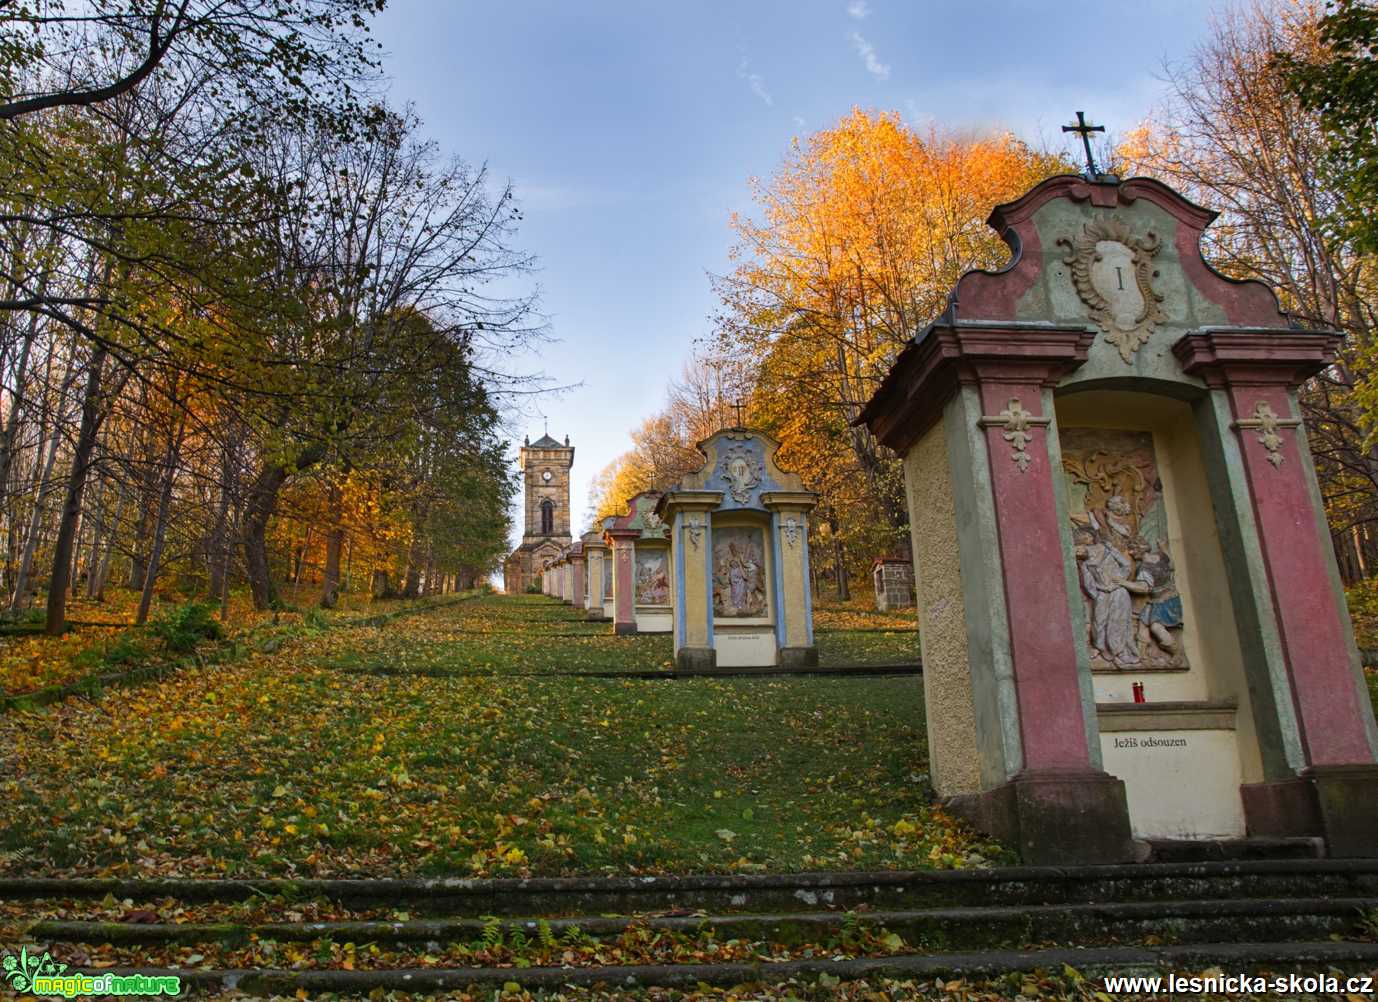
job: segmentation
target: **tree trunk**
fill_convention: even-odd
[[[845,602],[850,599],[850,595],[847,572],[845,566],[845,549],[840,538],[837,534],[839,526],[836,518],[831,518],[829,522],[833,538],[834,560],[834,567],[836,579],[837,598],[839,602]]]
[[[19,419],[24,410],[21,404],[31,347],[37,332],[37,319],[39,315],[36,311],[31,316],[15,372],[15,392],[12,396],[10,411],[7,417],[4,429],[0,434],[0,488],[7,484]]]
[[[138,494],[136,501],[138,513],[130,559],[129,587],[142,591],[147,574],[150,525],[153,506],[153,496],[156,482],[151,458],[145,449],[144,462],[137,476]]]
[[[88,369],[88,376],[82,406],[82,415],[65,500],[60,519],[48,596],[46,631],[47,635],[59,635],[65,631],[66,623],[65,615],[73,544],[77,519],[81,508],[81,500],[99,430],[101,385],[107,348],[98,344],[93,350]]]
[[[248,490],[246,503],[241,521],[241,539],[244,551],[245,569],[255,610],[260,611],[278,606],[279,602],[275,586],[272,580],[266,545],[266,530],[268,522],[275,509],[279,492],[288,478],[288,466],[281,464],[271,464],[264,467]],[[291,469],[300,472],[318,463],[326,455],[326,446],[318,443],[307,447],[301,451]]]
[[[332,480],[329,490],[329,507],[332,523],[326,537],[322,593],[320,603],[321,609],[334,609],[339,599],[341,558],[345,535],[342,515],[343,493],[338,483]]]
[[[165,470],[156,519],[153,543],[135,622],[140,626],[147,621],[164,543],[171,500],[185,427],[185,412],[183,412],[175,431],[169,434],[165,458]]]
[[[112,521],[102,557],[89,587],[89,597],[97,601],[103,601],[105,588],[108,582],[117,540],[119,525],[127,502],[127,485],[122,481],[114,517]]]
[[[226,583],[229,576],[232,554],[229,527],[229,516],[232,486],[239,448],[238,430],[222,451],[220,494],[212,543],[214,551],[210,566],[209,589],[211,596],[218,599],[226,589]]]
[[[46,458],[41,465],[36,467],[36,480],[33,507],[23,552],[16,575],[11,605],[12,612],[27,608],[33,562],[42,528],[42,519],[45,513],[47,500],[54,486],[51,478],[58,448],[61,441],[68,392],[76,372],[74,363],[69,360],[68,368],[64,375],[56,408],[53,414],[53,430]]]
[[[402,593],[403,598],[412,599],[417,598],[419,594],[421,571],[418,548],[414,547],[412,557],[409,561]]]
[[[311,538],[312,530],[311,526],[307,524],[303,540],[297,551],[292,581],[292,604],[296,605],[303,568],[306,560]]]
[[[423,594],[427,597],[433,596],[436,592],[435,584],[436,574],[433,553],[428,553],[426,564],[424,582],[424,589]]]
[[[61,428],[55,428],[41,471],[22,554],[16,575],[14,591],[11,602],[11,611],[15,612],[27,608],[31,573],[41,531],[46,502],[52,487],[51,476],[61,435]]]
[[[255,610],[261,611],[278,606],[278,597],[269,566],[266,547],[266,529],[268,521],[275,508],[278,493],[287,478],[287,469],[278,463],[264,468],[249,489],[241,526],[241,537],[244,551],[245,569]]]
[[[429,513],[428,508],[419,512],[414,522],[416,528],[408,556],[408,562],[402,596],[409,599],[418,598],[426,544],[421,535],[419,530],[425,523]]]

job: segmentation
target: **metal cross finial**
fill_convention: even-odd
[[[1087,163],[1088,179],[1095,180],[1099,175],[1093,157],[1089,141],[1089,135],[1093,132],[1105,132],[1104,126],[1091,125],[1086,122],[1084,112],[1076,111],[1077,123],[1070,125],[1066,125],[1061,128],[1063,133],[1073,132],[1079,134],[1083,142]]]
[[[743,401],[739,399],[733,405],[736,411],[736,427],[744,427],[742,410],[743,411],[744,405]]]

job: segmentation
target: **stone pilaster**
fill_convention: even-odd
[[[813,635],[811,591],[810,586],[808,516],[815,504],[816,496],[806,492],[763,492],[762,501],[772,516],[772,534],[779,571],[778,582],[780,593],[779,610],[782,617],[777,629],[780,665],[790,667],[817,666],[818,654]]]
[[[945,404],[960,392],[970,393],[980,408],[975,431],[977,470],[952,472],[990,484],[996,533],[975,552],[963,552],[962,563],[997,567],[1008,624],[979,621],[985,608],[971,600],[966,611],[969,630],[1009,645],[1000,655],[1012,668],[1012,679],[995,677],[979,682],[1014,687],[1010,706],[1017,718],[1020,769],[1004,784],[951,798],[949,804],[974,824],[1016,845],[1027,863],[1130,861],[1134,856],[1124,784],[1101,770],[1093,701],[1069,615],[1075,583],[1065,561],[1056,480],[1056,431],[1050,388],[1085,361],[1094,334],[1084,328],[1005,325],[990,328],[974,323],[935,326],[897,362],[884,390],[868,406],[866,418],[882,442],[903,453],[941,419]],[[988,663],[971,662],[972,686],[994,671],[995,657]],[[958,510],[959,521],[976,515]]]
[[[722,503],[723,494],[719,491],[677,491],[666,495],[656,510],[671,527],[675,595],[674,602],[674,636],[676,665],[680,668],[711,669],[717,667],[716,652],[713,645],[711,552],[711,511]]]
[[[1343,595],[1313,465],[1296,402],[1296,388],[1305,378],[1332,362],[1340,339],[1336,334],[1282,330],[1206,330],[1180,338],[1173,349],[1187,373],[1200,376],[1225,405],[1211,409],[1229,426],[1217,429],[1220,446],[1235,462],[1221,462],[1233,493],[1251,510],[1264,572],[1262,580],[1235,580],[1237,602],[1253,603],[1252,614],[1267,625],[1282,672],[1254,679],[1254,686],[1269,684],[1274,731],[1296,730],[1301,758],[1296,777],[1279,776],[1241,791],[1251,831],[1270,834],[1322,834],[1334,856],[1378,856],[1378,736]]]
[[[613,564],[614,606],[614,634],[619,635],[631,635],[637,633],[634,587],[634,554],[635,542],[640,536],[640,531],[633,529],[609,529],[604,535],[611,549]]]
[[[575,548],[570,557],[571,573],[571,602],[574,607],[581,610],[586,609],[586,583],[585,558],[580,545],[576,544]]]
[[[603,598],[603,582],[604,566],[608,553],[606,546],[602,544],[585,543],[586,568],[585,605],[588,620],[600,621],[605,620]]]

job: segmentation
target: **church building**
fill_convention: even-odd
[[[535,583],[544,566],[558,557],[561,551],[572,543],[570,523],[570,474],[575,453],[567,435],[563,444],[546,434],[533,443],[526,439],[520,453],[524,498],[524,533],[521,543],[504,562],[504,590],[509,594],[519,594]]]

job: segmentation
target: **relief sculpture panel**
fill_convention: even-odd
[[[636,585],[635,590],[637,605],[669,605],[669,580],[668,551],[662,548],[638,548],[636,552]]]
[[[1188,668],[1182,643],[1183,611],[1169,544],[1163,490],[1150,433],[1088,428],[1067,428],[1060,435],[1078,577],[1086,607],[1087,639],[1093,671],[1136,671]]]
[[[767,605],[765,576],[766,570],[763,529],[754,527],[730,527],[713,530],[713,616],[720,618],[758,618],[767,616]]]

